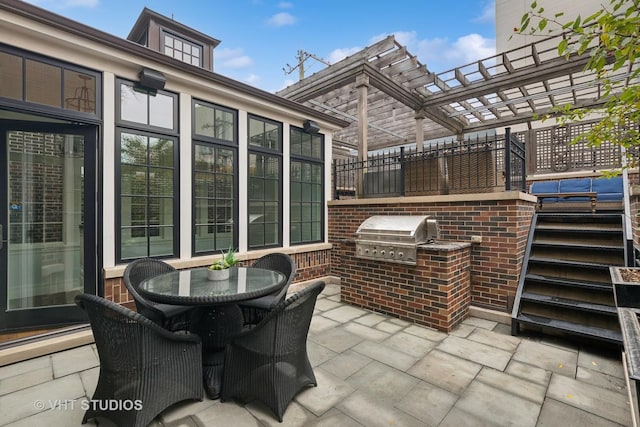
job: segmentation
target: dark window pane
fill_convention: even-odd
[[[26,101],[62,108],[62,93],[61,86],[62,82],[61,77],[63,70],[59,67],[32,60],[26,59]]]
[[[234,128],[235,130],[234,116],[231,112],[223,110],[217,109],[215,113],[215,138],[228,141],[234,141]]]
[[[148,192],[147,187],[147,170],[145,166],[123,165],[121,167],[121,195],[147,195]]]
[[[147,142],[148,138],[146,136],[123,133],[121,135],[121,163],[140,164],[147,164]]]
[[[155,166],[159,166],[172,167],[174,163],[174,144],[172,139],[149,138],[149,164]]]
[[[195,102],[194,107],[194,132],[199,135],[202,135],[210,137],[214,137],[214,109],[208,106],[203,105]]]
[[[64,90],[65,108],[78,111],[96,113],[96,84],[95,77],[80,73],[68,70],[64,70]]]
[[[149,168],[149,194],[167,196],[173,196],[173,170],[167,169]]]
[[[23,81],[22,58],[5,52],[0,52],[0,70],[2,70],[0,78],[0,96],[3,97],[21,100],[23,96]]]

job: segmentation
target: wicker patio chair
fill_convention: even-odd
[[[82,425],[92,418],[101,417],[108,419],[119,426],[147,426],[158,414],[171,405],[184,400],[203,400],[201,348],[201,341],[197,335],[176,333],[168,331],[136,312],[95,295],[81,294],[75,297],[76,304],[85,310],[88,315],[100,361],[100,372],[96,388],[90,405],[83,418]],[[104,402],[117,401],[118,405],[104,406]]]
[[[139,284],[145,279],[169,272],[175,271],[175,268],[163,261],[149,258],[135,260],[128,264],[124,272],[123,278],[126,288],[133,298],[138,312],[166,329],[173,331],[188,329],[189,313],[193,307],[180,305],[161,304],[150,301],[139,294],[138,289]]]
[[[319,281],[300,291],[276,306],[258,325],[235,336],[226,347],[221,397],[222,401],[233,399],[246,402],[256,398],[272,410],[280,422],[284,413],[290,402],[300,390],[308,386],[316,386],[317,382],[307,355],[307,336],[317,296],[325,287],[324,282]]]
[[[261,321],[269,311],[271,311],[274,307],[285,299],[289,287],[292,282],[295,275],[296,269],[295,263],[290,256],[284,253],[270,253],[260,258],[253,263],[252,267],[274,270],[283,274],[286,278],[282,288],[276,292],[265,296],[240,303],[240,307],[243,311],[244,321],[245,325],[255,325]]]

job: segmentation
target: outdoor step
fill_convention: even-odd
[[[520,314],[513,321],[527,325],[537,326],[543,328],[550,328],[555,330],[610,343],[622,345],[622,336],[621,332],[609,329],[594,327],[557,319],[553,319],[529,314]]]
[[[566,237],[562,236],[554,236],[555,238],[546,236],[544,237],[534,237],[533,245],[537,247],[549,247],[553,248],[557,247],[562,248],[572,248],[597,251],[622,252],[621,256],[624,256],[624,247],[621,243],[621,239],[612,239],[609,241],[595,239],[591,240],[583,235],[580,240],[572,240],[568,241]]]
[[[593,313],[613,316],[617,316],[617,308],[613,305],[608,305],[592,303],[579,300],[546,295],[529,292],[523,292],[522,296],[522,300],[532,302],[574,310],[579,310]]]
[[[624,251],[620,250],[609,250],[605,248],[593,247],[582,247],[567,245],[562,246],[558,245],[543,245],[533,244],[531,248],[531,253],[530,257],[550,259],[556,260],[560,262],[569,262],[608,265],[624,265]]]
[[[557,265],[563,267],[571,267],[584,268],[598,270],[604,270],[608,271],[610,264],[597,263],[593,262],[587,262],[572,260],[564,260],[555,258],[534,256],[529,256],[529,263],[535,263],[551,265]],[[617,265],[623,266],[624,262],[621,260],[620,264],[614,264]]]
[[[614,291],[610,282],[600,282],[562,278],[551,277],[535,274],[527,274],[525,277],[525,283],[537,282],[562,287],[567,287],[584,288],[593,291],[606,292],[610,293]]]
[[[529,262],[526,268],[526,275],[530,274],[547,278],[548,279],[561,281],[566,280],[571,281],[595,283],[601,283],[602,285],[611,286],[611,278],[608,268],[596,268],[598,269],[585,268],[580,265],[558,265],[554,263],[543,263]]]

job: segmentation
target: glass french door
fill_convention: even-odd
[[[1,299],[0,330],[43,328],[80,322],[86,318],[74,303],[74,297],[79,293],[96,293],[96,222],[95,218],[96,194],[96,126],[63,125],[28,122],[0,121],[0,169],[3,175],[3,184],[0,190],[0,270]]]

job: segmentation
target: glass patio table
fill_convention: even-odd
[[[215,399],[219,397],[224,366],[224,347],[231,337],[242,330],[244,322],[242,311],[238,305],[239,302],[256,298],[278,291],[287,279],[281,272],[253,267],[231,267],[228,279],[218,280],[209,280],[206,267],[193,269],[174,271],[146,279],[140,283],[139,290],[142,295],[152,301],[167,304],[195,306],[190,312],[189,331],[201,336],[203,351],[203,370],[205,391],[210,398]]]

